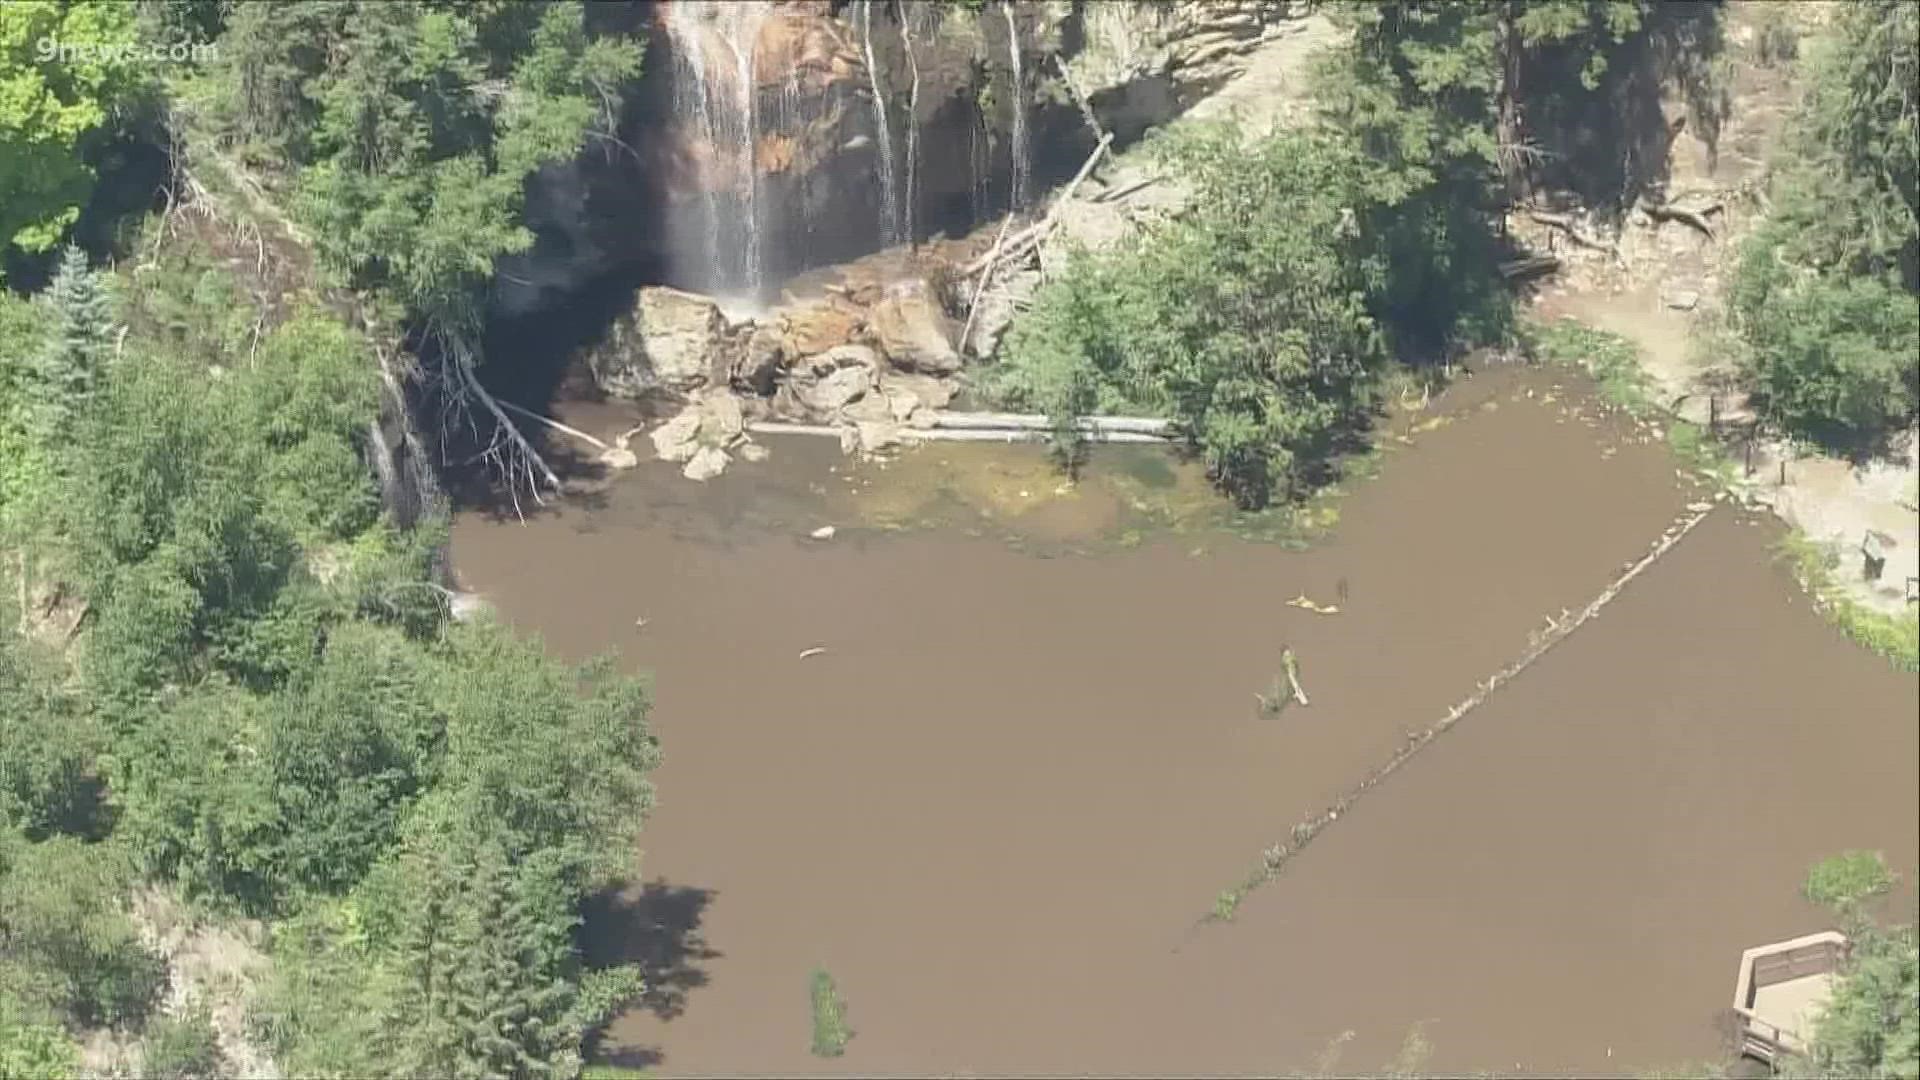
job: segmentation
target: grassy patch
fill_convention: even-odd
[[[1834,549],[1795,531],[1780,542],[1776,549],[1815,600],[1816,606],[1853,641],[1884,657],[1906,672],[1920,672],[1920,612],[1912,608],[1898,615],[1876,611],[1849,596],[1833,577],[1840,558]]]
[[[1653,384],[1640,365],[1637,352],[1632,344],[1620,336],[1592,328],[1572,319],[1563,319],[1550,323],[1534,322],[1522,325],[1523,340],[1535,356],[1549,363],[1577,367],[1594,379],[1604,400],[1638,419],[1646,419],[1666,412],[1656,402]]]
[[[1703,428],[1691,422],[1675,418],[1667,429],[1666,436],[1670,451],[1691,471],[1711,478],[1716,486],[1724,490],[1731,488],[1737,476],[1735,464],[1716,442],[1711,439]]]
[[[840,1057],[853,1033],[845,1020],[845,1004],[838,994],[836,985],[830,973],[822,968],[816,968],[811,975],[810,986],[813,1032],[811,1051],[814,1055],[825,1058]]]

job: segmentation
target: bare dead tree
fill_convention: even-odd
[[[443,356],[440,368],[440,390],[443,414],[442,437],[455,425],[463,425],[478,439],[482,430],[475,417],[473,405],[477,402],[490,419],[482,449],[469,460],[485,462],[492,473],[505,486],[517,516],[524,517],[519,500],[523,493],[537,505],[544,505],[541,489],[557,490],[562,486],[559,478],[477,377],[478,358],[466,334],[439,317],[428,319],[428,335],[440,344]]]

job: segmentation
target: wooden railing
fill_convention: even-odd
[[[1754,990],[1810,975],[1814,975],[1834,970],[1838,965],[1842,949],[1838,942],[1823,940],[1783,951],[1755,957],[1752,963],[1753,972],[1751,984]]]

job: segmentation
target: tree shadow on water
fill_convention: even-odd
[[[667,1022],[684,1013],[688,993],[706,984],[705,963],[722,955],[707,944],[701,925],[708,905],[715,894],[712,890],[671,884],[662,878],[638,886],[604,892],[587,901],[582,937],[585,960],[594,968],[627,963],[639,964],[646,978],[647,991],[634,1005]]]

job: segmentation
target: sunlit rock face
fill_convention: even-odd
[[[576,161],[543,169],[528,184],[526,218],[537,239],[531,251],[500,261],[494,309],[510,317],[557,305],[588,283],[613,274],[709,294],[734,313],[758,311],[792,275],[916,240],[963,233],[1012,206],[1023,208],[1079,166],[1094,141],[1076,99],[1084,94],[1105,128],[1123,142],[1166,120],[1236,72],[1237,57],[1298,11],[1283,0],[1075,3],[1041,0],[966,5],[909,0],[658,0],[631,29],[648,43],[643,75],[624,97],[617,130],[593,134]]]

